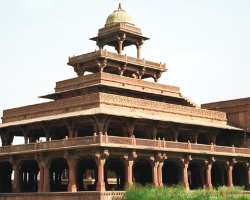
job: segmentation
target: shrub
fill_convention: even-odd
[[[126,192],[124,198],[124,200],[250,200],[250,195],[244,194],[242,188],[236,188],[238,187],[233,188],[221,187],[216,190],[205,190],[201,189],[199,190],[195,190],[188,192],[182,187],[181,186],[171,187],[157,188],[150,186],[136,186],[129,188]]]

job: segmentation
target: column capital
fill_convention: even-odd
[[[192,160],[192,156],[190,155],[186,155],[186,156],[180,159],[182,164],[190,164],[188,163]]]
[[[232,159],[226,161],[225,164],[226,168],[233,166],[237,163],[237,162],[236,158],[232,158]]]
[[[137,151],[132,151],[124,155],[123,156],[123,157],[125,161],[130,161],[128,160],[134,161],[138,156],[136,152]]]
[[[214,157],[210,157],[209,159],[205,160],[204,161],[205,166],[211,165],[212,164],[216,161]]]
[[[98,161],[103,159],[104,161],[110,154],[108,150],[103,150],[101,151],[100,151],[96,153],[95,154],[95,159]]]

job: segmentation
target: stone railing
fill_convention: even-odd
[[[216,155],[235,156],[250,157],[250,148],[242,148],[223,146],[199,144],[175,142],[171,141],[159,140],[142,139],[131,137],[122,137],[102,135],[97,136],[91,136],[59,140],[54,140],[47,142],[33,143],[25,145],[18,145],[6,146],[0,147],[0,156],[4,156],[7,154],[27,154],[37,152],[49,151],[53,151],[62,149],[83,148],[88,148],[92,146],[102,146],[113,147],[115,148],[120,147],[134,149],[142,149],[157,150],[169,152],[182,152],[198,154],[207,154]]]
[[[149,68],[162,71],[162,72],[166,70],[166,64],[153,62],[152,61],[148,61],[144,59],[139,59],[125,55],[118,55],[120,54],[110,52],[106,50],[100,50],[93,52],[77,56],[69,57],[68,64],[72,66],[75,66],[76,64],[85,62],[96,58],[97,57],[102,57],[107,59],[111,59],[122,62],[127,63],[132,65],[141,66],[148,68]]]
[[[86,191],[88,192],[77,192],[73,193],[65,192],[60,192],[40,193],[15,193],[1,194],[0,196],[0,200],[35,200],[33,199],[40,200],[45,200],[43,199],[50,200],[60,199],[63,200],[121,200],[125,192],[121,191],[117,191],[97,192],[96,191],[90,192]]]

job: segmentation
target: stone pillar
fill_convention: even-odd
[[[68,192],[77,192],[76,174],[76,170],[77,160],[74,158],[69,158],[67,159],[69,170],[69,179],[68,188]]]
[[[133,184],[133,168],[134,160],[127,158],[129,159],[125,159],[125,183],[126,187],[131,187]]]
[[[96,161],[98,172],[98,179],[96,185],[96,190],[99,191],[103,191],[107,190],[105,189],[104,172],[104,167],[106,159],[106,158],[109,154],[108,151],[104,151],[99,153],[98,153],[94,156],[96,156]]]
[[[233,173],[232,175],[233,169],[233,163],[231,162],[227,162],[226,166],[227,170],[227,186],[229,187],[233,187]]]
[[[124,155],[125,169],[125,183],[126,187],[131,187],[133,184],[133,169],[134,161],[137,157],[137,155],[135,151],[132,152],[126,155]]]
[[[208,189],[212,189],[212,181],[211,177],[212,163],[211,161],[205,161],[205,165],[206,177],[206,188]]]
[[[136,45],[137,51],[137,59],[140,59],[141,57],[141,45],[139,44]]]
[[[162,178],[163,174],[162,176],[162,170],[164,163],[164,161],[159,161],[157,172],[158,178],[158,185],[161,187],[163,187],[163,182]]]
[[[20,166],[19,164],[21,163],[17,162],[13,162],[12,164],[12,168],[14,173],[14,178],[12,187],[12,191],[13,193],[17,193],[20,192],[20,175],[19,177],[20,170]]]
[[[152,177],[153,185],[155,186],[159,186],[158,183],[158,167],[159,163],[158,160],[157,160],[152,156],[151,158],[150,156],[150,161],[152,169]]]
[[[38,192],[43,192],[44,178],[44,167],[40,162],[39,164],[40,178],[38,186]]]
[[[50,167],[50,163],[49,160],[46,160],[44,163],[43,171],[44,175],[43,188],[43,192],[49,192],[50,190],[50,175],[49,171]]]
[[[122,40],[118,40],[118,54],[121,55],[123,47],[123,41]]]
[[[49,172],[50,162],[46,159],[42,159],[44,160],[38,160],[39,169],[40,173],[40,179],[38,187],[38,192],[49,192],[50,190],[50,181]]]
[[[183,185],[186,190],[189,190],[189,185],[188,176],[188,172],[189,160],[187,159],[183,159],[181,160],[182,162],[182,181]]]

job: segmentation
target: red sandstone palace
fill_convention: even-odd
[[[235,185],[243,186],[248,190],[250,183],[250,146],[248,129],[249,125],[245,121],[250,121],[248,117],[242,118],[246,106],[236,107],[229,112],[227,104],[223,103],[205,104],[200,108],[182,96],[178,87],[156,83],[163,72],[167,71],[165,64],[149,61],[141,58],[141,47],[148,38],[143,36],[140,28],[136,27],[131,18],[120,6],[107,18],[105,26],[98,31],[98,35],[90,39],[95,41],[100,50],[68,58],[68,63],[77,74],[76,78],[61,81],[56,83],[55,92],[41,97],[51,100],[50,102],[4,110],[0,130],[2,145],[0,149],[0,199],[11,200],[35,199],[40,200],[44,199],[49,200],[56,198],[73,200],[120,199],[125,188],[137,184],[151,184],[158,187],[182,184],[186,189],[204,188],[208,189],[224,185],[231,187]],[[123,49],[133,44],[137,50],[136,58],[124,55]],[[24,137],[25,144],[17,145],[11,145],[15,136]],[[114,47],[118,53],[112,53],[103,48],[107,45]],[[228,111],[228,119],[225,112],[220,111]],[[151,79],[153,82],[144,79]]]

